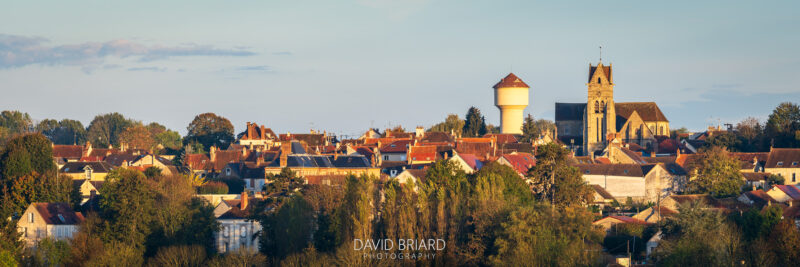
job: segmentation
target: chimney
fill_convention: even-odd
[[[246,147],[242,147],[242,156],[245,157],[246,157],[247,153],[247,149]],[[252,143],[251,142],[250,148],[252,151],[253,147]]]
[[[211,162],[215,162],[216,160],[216,146],[211,146],[209,150],[209,155]]]
[[[264,125],[261,125],[260,128],[260,139],[264,140],[268,139],[266,137],[266,129]]]
[[[89,201],[90,200],[91,200],[95,198],[96,196],[96,189],[95,191],[94,189],[90,191]]]
[[[415,134],[416,138],[423,138],[425,133],[425,131],[423,127],[419,126],[415,128],[417,129],[416,130]]]
[[[286,167],[288,164],[288,156],[291,152],[291,142],[282,142],[281,147],[280,163],[280,167]]]
[[[246,191],[242,191],[241,195],[240,210],[246,210],[249,203],[249,197]]]
[[[87,141],[85,145],[83,150],[84,154],[83,156],[86,157],[90,155],[92,151],[92,146],[91,142]]]
[[[253,129],[251,121],[246,123],[247,127],[246,132],[246,136],[243,137],[243,139],[247,140],[252,138],[253,134]]]
[[[256,162],[257,166],[261,166],[264,162],[264,160],[263,155],[258,155],[257,160],[256,158]]]

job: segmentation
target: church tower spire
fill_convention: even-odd
[[[595,66],[589,65],[589,75],[587,83],[587,104],[585,114],[586,126],[584,130],[584,137],[585,151],[587,154],[595,151],[604,149],[608,142],[608,135],[616,133],[616,115],[613,97],[613,89],[614,85],[611,65],[605,66],[600,62]]]

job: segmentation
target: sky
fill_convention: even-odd
[[[674,128],[704,129],[710,125],[735,123],[749,116],[764,120],[781,101],[800,102],[800,22],[799,1],[480,1],[395,0],[279,1],[8,1],[0,11],[0,110],[18,110],[29,113],[35,120],[68,118],[82,121],[86,127],[97,114],[116,112],[146,123],[154,121],[185,134],[187,126],[197,113],[212,112],[230,119],[239,133],[250,120],[282,132],[302,133],[314,129],[352,137],[369,129],[401,125],[410,130],[418,126],[430,127],[452,113],[464,116],[471,105],[480,108],[488,123],[499,125],[499,111],[493,104],[492,86],[511,71],[531,86],[530,103],[524,112],[537,118],[554,119],[554,102],[585,102],[588,65],[598,63],[602,46],[602,63],[613,64],[616,102],[656,101]]]

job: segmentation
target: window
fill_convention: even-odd
[[[28,234],[27,227],[24,227],[23,230],[24,233],[23,234],[24,237],[28,237]]]
[[[246,237],[247,235],[247,230],[245,226],[241,226],[240,230],[240,234],[242,238]]]
[[[590,172],[591,171],[587,170],[586,169],[585,174],[590,174]]]
[[[783,166],[783,162],[782,161],[778,161],[780,162],[777,162],[777,166]]]
[[[390,156],[386,155],[382,158],[387,161],[389,160],[389,157]]]
[[[226,238],[229,236],[230,228],[231,227],[227,226],[223,229],[223,237],[227,237]],[[226,251],[227,249],[227,243],[226,245]]]
[[[792,166],[797,166],[798,164],[798,162],[796,161],[794,162],[792,162]]]
[[[231,169],[230,168],[226,168],[226,175],[230,175],[231,173]]]
[[[796,182],[796,175],[794,172],[792,175],[792,182]]]
[[[594,113],[598,113],[601,111],[599,111],[600,109],[600,105],[598,101],[595,101]]]
[[[606,104],[603,100],[601,103],[600,110],[601,108],[601,113],[605,113],[606,111]]]
[[[662,135],[664,135],[664,127],[662,126],[660,126],[659,133]]]
[[[34,215],[32,212],[28,214],[29,222],[29,223],[33,223],[34,221]]]
[[[601,77],[599,77],[598,76],[597,83],[601,83]]]
[[[85,178],[87,179],[91,179],[92,177],[92,169],[87,166],[87,168],[85,170]]]

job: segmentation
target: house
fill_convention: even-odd
[[[613,196],[601,186],[594,184],[596,185],[591,185],[594,192],[593,197],[593,201],[592,205],[596,205],[601,209],[603,209],[606,205],[610,205],[615,200]]]
[[[631,218],[633,218],[645,221],[649,223],[656,223],[662,220],[666,217],[674,215],[678,213],[676,210],[671,209],[667,207],[661,206],[656,206],[650,207],[636,214]]]
[[[60,168],[67,162],[75,162],[80,160],[84,155],[85,146],[77,145],[52,145],[53,157],[59,168]]]
[[[70,238],[78,231],[78,226],[84,219],[81,213],[75,211],[66,203],[61,202],[53,203],[46,203],[36,202],[29,205],[18,222],[18,230],[22,235],[22,239],[26,246],[31,247],[35,246],[37,242],[45,238],[50,238],[60,240]]]
[[[150,167],[156,167],[160,169],[162,175],[173,175],[178,174],[178,170],[171,160],[155,155],[148,154],[146,155],[142,155],[130,162],[128,162],[126,167],[137,167],[142,170],[146,169]]]
[[[498,158],[496,162],[500,164],[508,166],[513,168],[520,176],[524,178],[527,174],[529,169],[535,165],[536,161],[535,157],[531,153],[515,152],[510,154],[505,154]]]
[[[660,206],[672,210],[679,211],[678,207],[683,204],[694,202],[698,201],[703,203],[713,209],[724,209],[724,206],[716,199],[706,194],[689,194],[687,195],[671,195],[664,198],[660,201]]]
[[[414,142],[409,139],[402,139],[400,140],[395,140],[389,143],[382,146],[382,142],[378,142],[380,157],[381,162],[387,161],[396,162],[406,162],[408,154],[409,146]]]
[[[466,173],[470,174],[475,172],[482,168],[483,164],[475,155],[469,154],[456,154],[447,161],[453,162],[457,165],[459,169],[463,170]]]
[[[415,185],[414,191],[416,191],[418,187],[416,185],[424,183],[426,178],[427,170],[423,169],[407,169],[402,172],[392,179],[396,179],[400,184],[406,184],[410,183]]]
[[[758,189],[759,190],[748,191],[741,194],[737,199],[738,200],[743,203],[760,208],[762,208],[765,206],[769,206],[773,203],[779,203],[775,200],[768,194],[764,190]]]
[[[742,172],[742,174],[745,179],[746,183],[746,187],[759,188],[763,188],[768,185],[767,184],[767,179],[771,174],[772,173],[758,172]]]
[[[438,156],[437,146],[420,146],[414,145],[410,147],[409,146],[407,159],[409,164],[423,164],[432,163],[437,160]]]
[[[780,175],[785,179],[785,184],[790,185],[799,183],[800,175],[800,148],[772,148],[770,151],[764,166],[764,172]]]
[[[660,230],[655,234],[647,241],[646,246],[646,257],[650,257],[654,250],[659,244],[662,238],[662,231]]]
[[[636,224],[645,225],[649,224],[648,222],[630,217],[626,216],[621,216],[613,215],[594,221],[592,224],[599,227],[608,232],[612,230],[615,225],[622,224]]]
[[[99,191],[102,187],[104,183],[103,181],[93,181],[89,179],[84,179],[80,180],[73,180],[73,185],[75,189],[80,193],[82,199],[81,204],[85,203],[95,196],[99,194]]]
[[[259,126],[255,123],[247,122],[246,130],[242,135],[237,142],[239,145],[246,146],[251,148],[258,147],[265,149],[272,147],[275,142],[277,141],[278,137],[270,128],[267,128],[263,125]]]
[[[599,185],[620,201],[624,201],[628,198],[638,202],[656,202],[661,198],[681,190],[684,178],[679,173],[673,172],[668,169],[662,164],[576,164],[587,183]]]
[[[770,197],[778,203],[782,203],[800,201],[800,188],[794,185],[775,185],[765,193]]]
[[[221,200],[214,210],[214,214],[220,224],[219,232],[217,232],[215,237],[218,251],[224,253],[241,250],[258,251],[259,246],[258,235],[262,228],[258,221],[248,219],[255,203],[250,203],[259,199],[249,197],[244,191],[239,199],[227,200]]]
[[[107,163],[102,161],[95,161],[93,162],[69,162],[65,163],[63,167],[59,171],[59,173],[65,174],[77,180],[87,179],[93,181],[104,181],[107,174],[116,168]]]

